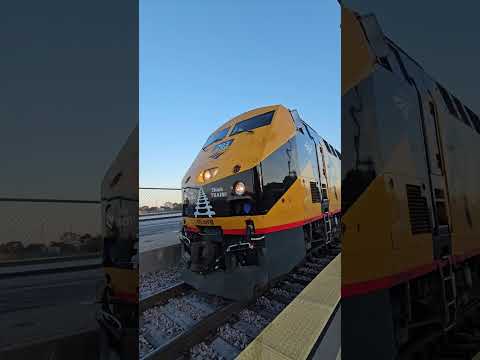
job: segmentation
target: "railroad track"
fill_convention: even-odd
[[[202,293],[183,283],[179,283],[141,300],[140,305],[142,311],[140,339],[140,356],[142,360],[171,359],[233,359],[320,273],[340,251],[340,247],[335,245],[328,249],[310,253],[303,262],[275,283],[265,292],[254,300],[247,302],[236,302]]]
[[[192,289],[188,285],[183,282],[179,282],[179,283],[169,286],[153,294],[141,298],[140,303],[140,311],[143,312],[156,305],[164,303],[168,301],[168,299],[172,298],[178,295],[186,292]]]
[[[457,326],[447,332],[437,328],[433,328],[428,331],[410,344],[400,355],[400,360],[421,359],[456,360],[470,360],[480,352],[480,298],[475,298],[465,310],[464,314],[457,320]]]

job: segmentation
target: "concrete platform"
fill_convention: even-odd
[[[168,269],[170,267],[176,265],[180,261],[181,255],[181,250],[180,243],[178,239],[178,233],[169,233],[164,234],[144,236],[140,238],[140,273],[145,273]]]
[[[341,307],[339,306],[326,330],[325,334],[321,337],[317,343],[318,346],[312,350],[311,360],[333,359],[337,360],[341,359]]]
[[[157,234],[152,235],[140,236],[140,254],[153,250],[172,246],[173,245],[179,245],[180,243],[178,239],[178,232],[171,232],[167,233]]]
[[[145,273],[168,269],[168,268],[178,264],[181,258],[181,248],[179,243],[171,245],[152,249],[140,253],[140,273]]]
[[[317,359],[334,360],[340,358],[340,343],[341,339],[340,326],[341,315],[339,306],[341,278],[341,255],[338,255],[256,338],[244,349],[236,359],[241,360],[268,359],[294,360],[312,358]]]
[[[181,224],[181,217],[174,219],[168,219],[145,221],[140,224],[140,273],[146,273],[155,271],[164,270],[175,265],[180,261],[181,255],[181,251],[180,242],[178,238],[178,234]]]

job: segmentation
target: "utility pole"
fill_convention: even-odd
[[[45,224],[43,221],[41,224],[41,237],[40,235],[41,243],[44,244],[45,244],[44,233],[44,228]]]

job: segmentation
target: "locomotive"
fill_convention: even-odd
[[[182,246],[182,255],[187,265],[182,275],[185,282],[205,292],[237,300],[251,299],[266,289],[272,281],[287,273],[301,261],[311,249],[329,245],[339,236],[341,191],[340,186],[340,153],[301,119],[297,111],[288,109],[280,104],[251,110],[229,120],[210,135],[182,180],[183,224],[179,236]]]
[[[445,333],[455,328],[458,319],[475,300],[474,292],[479,290],[480,218],[480,168],[476,155],[480,150],[480,121],[478,115],[445,87],[428,75],[420,65],[384,34],[373,15],[361,15],[343,6],[342,11],[342,191],[342,316],[345,320],[342,330],[343,355],[347,358],[372,358],[391,359],[403,356],[412,345],[426,334]]]
[[[138,238],[138,126],[136,126],[106,173],[101,186],[102,234],[104,242],[103,257],[103,266],[105,277],[105,286],[98,299],[101,304],[101,308],[97,314],[97,320],[101,326],[103,343],[102,344],[102,356],[108,359],[108,352],[115,351],[121,359],[138,359],[138,307],[139,303]]]

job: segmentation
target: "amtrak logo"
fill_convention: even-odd
[[[207,197],[202,187],[201,187],[198,194],[194,215],[195,217],[202,216],[206,216],[211,217],[216,214],[212,209],[212,207],[209,202]]]
[[[215,159],[216,159],[219,157],[229,148],[233,141],[233,139],[231,139],[229,140],[216,145],[212,150],[210,158]]]
[[[395,104],[402,114],[404,119],[404,120],[408,120],[409,114],[409,109],[410,107],[408,103],[402,98],[398,96],[393,96],[393,100]]]

